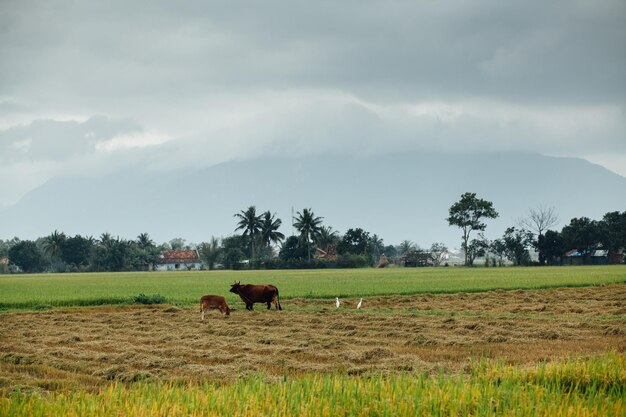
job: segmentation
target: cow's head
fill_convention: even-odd
[[[237,294],[239,293],[239,289],[241,286],[240,282],[234,282],[231,286],[230,292]]]

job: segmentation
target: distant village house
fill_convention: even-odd
[[[191,270],[201,270],[203,265],[198,253],[197,250],[164,250],[157,261],[155,270],[160,271]]]
[[[335,261],[337,258],[337,252],[336,245],[334,244],[328,244],[324,249],[318,248],[316,248],[315,258],[316,256],[316,258],[328,261]]]

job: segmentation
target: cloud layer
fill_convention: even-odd
[[[8,1],[0,3],[0,179],[12,178],[11,187],[0,204],[10,204],[33,187],[56,175],[99,175],[139,163],[149,169],[175,169],[181,166],[202,166],[237,157],[251,157],[265,153],[297,154],[316,152],[357,154],[422,149],[463,151],[518,150],[583,157],[602,164],[626,176],[626,55],[622,44],[626,36],[626,4],[620,0],[535,2],[468,1],[428,2],[286,2],[282,1],[210,3],[195,0],[176,4],[164,1],[120,2]]]

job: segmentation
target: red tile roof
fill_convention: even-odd
[[[9,263],[9,258],[5,258],[7,257],[3,258],[0,258],[0,265],[8,265]]]
[[[199,257],[196,250],[163,250],[162,253],[162,257],[159,261],[159,263],[190,263],[199,261]]]

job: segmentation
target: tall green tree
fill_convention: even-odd
[[[49,256],[54,260],[60,259],[63,249],[63,245],[68,237],[62,232],[59,232],[56,230],[50,234],[43,239],[43,249],[45,254]]]
[[[142,233],[137,236],[137,240],[134,243],[134,253],[136,269],[141,270],[148,270],[156,263],[161,250],[156,246],[155,242],[151,239],[148,233]]]
[[[148,233],[142,233],[137,236],[137,245],[142,249],[147,249],[155,246],[154,242],[150,237]]]
[[[565,246],[569,249],[577,249],[586,261],[593,251],[599,246],[601,239],[600,233],[601,229],[597,221],[584,217],[571,219],[570,223],[562,229],[561,234]]]
[[[376,264],[380,259],[382,253],[384,253],[384,243],[383,239],[378,236],[377,234],[373,234],[370,239],[369,245],[374,264]]]
[[[8,252],[10,263],[18,266],[23,272],[32,273],[41,272],[45,270],[45,259],[43,254],[35,242],[28,240],[21,241],[10,248]]]
[[[530,231],[515,229],[515,227],[510,227],[506,229],[502,239],[505,245],[507,258],[515,265],[528,265],[530,262],[530,257],[529,250],[533,244],[533,235]]]
[[[97,243],[100,246],[107,247],[111,246],[114,242],[115,241],[111,234],[107,232],[103,233],[102,233]]]
[[[67,238],[62,245],[61,259],[68,265],[72,265],[76,268],[86,267],[89,263],[92,250],[92,242],[87,238],[83,237],[80,235],[75,235],[77,236]]]
[[[498,266],[504,266],[504,259],[507,253],[507,248],[505,243],[503,239],[496,239],[490,243],[489,251],[495,256],[497,260]]]
[[[251,248],[251,260],[255,260],[255,247],[260,235],[262,225],[261,216],[256,214],[256,206],[251,206],[246,210],[234,215],[235,218],[239,219],[235,231],[243,230],[243,236],[249,240]]]
[[[493,219],[498,217],[498,213],[493,207],[493,203],[476,197],[476,193],[471,193],[467,192],[462,195],[459,201],[453,204],[449,210],[449,217],[446,219],[450,226],[456,226],[462,229],[463,233],[462,238],[462,248],[465,254],[465,266],[471,265],[470,261],[470,256],[469,243],[472,231],[484,231],[487,225],[481,220],[486,219]]]
[[[337,245],[341,239],[339,235],[338,231],[334,230],[331,226],[320,226],[319,232],[316,243],[322,248],[324,248],[332,244]]]
[[[482,233],[479,233],[477,238],[471,240],[467,246],[467,249],[465,255],[467,261],[466,266],[473,266],[474,261],[477,257],[485,255],[490,246],[489,242]]]
[[[219,239],[213,236],[212,236],[209,242],[204,242],[200,244],[198,248],[200,256],[203,258],[206,263],[209,270],[213,270],[221,254],[222,249],[219,243]]]
[[[260,237],[261,243],[267,247],[269,247],[273,244],[278,244],[285,238],[284,234],[278,231],[282,223],[281,219],[275,217],[275,215],[271,214],[270,211],[267,211],[262,214],[261,218],[260,233]]]
[[[626,211],[622,212],[616,211],[606,213],[603,218],[599,223],[600,240],[603,248],[613,253],[617,252],[621,249],[626,248]]]
[[[219,258],[227,269],[233,269],[246,257],[245,252],[248,248],[249,240],[241,235],[233,235],[222,239],[222,247]]]
[[[545,255],[545,261],[549,264],[556,264],[562,262],[562,257],[566,249],[561,235],[559,232],[551,230],[546,230],[544,234],[538,239],[537,246],[539,251]]]
[[[17,237],[13,237],[13,238],[9,240],[10,239],[4,240],[0,239],[0,257],[8,257],[8,252],[10,248],[20,242],[20,239]]]
[[[282,244],[281,249],[279,253],[279,258],[285,261],[299,260],[303,259],[307,257],[308,249],[306,245],[303,245],[304,242],[297,236],[289,236]]]
[[[108,232],[101,235],[100,239],[92,250],[91,263],[91,269],[94,271],[109,271],[114,272],[132,270],[138,263],[136,252],[136,243],[118,238],[113,238]]]
[[[300,239],[306,244],[308,257],[308,261],[311,262],[311,243],[315,242],[318,238],[320,233],[321,225],[323,218],[315,216],[313,212],[310,208],[306,208],[301,212],[297,212],[294,226],[300,233]]]
[[[397,250],[397,254],[400,256],[405,256],[410,252],[417,250],[417,245],[413,242],[409,240],[404,240],[398,245]]]
[[[337,247],[337,252],[342,255],[348,254],[359,255],[364,255],[369,253],[371,248],[371,241],[370,234],[361,228],[354,229],[350,229],[345,233]]]
[[[65,270],[65,264],[62,260],[63,247],[66,243],[67,237],[65,233],[55,230],[53,233],[38,240],[37,243],[43,250],[46,260],[49,264],[48,269],[51,272],[60,272]]]

